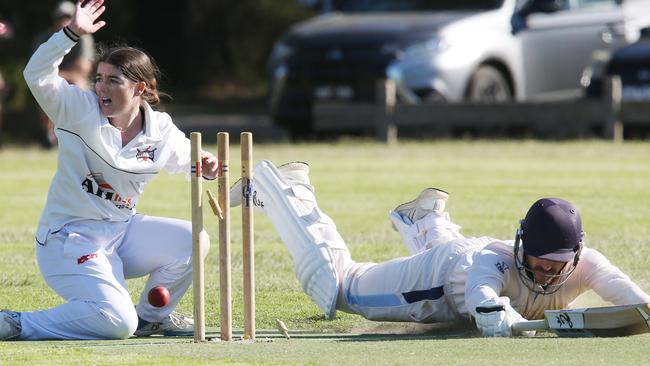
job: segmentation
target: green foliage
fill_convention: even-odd
[[[295,0],[207,0],[173,1],[144,0],[140,1],[112,0],[106,3],[107,10],[102,17],[108,25],[94,36],[98,43],[123,43],[144,48],[152,54],[165,74],[162,86],[174,95],[186,95],[187,99],[199,97],[209,98],[235,96],[252,92],[262,94],[265,76],[265,63],[275,40],[294,23],[314,15],[313,11],[297,6]],[[24,99],[28,95],[20,74],[31,53],[34,36],[51,25],[51,12],[59,0],[38,1],[38,6],[28,2],[4,1],[0,3],[0,20],[8,21],[15,30],[13,39],[0,41],[0,72],[18,76],[9,80],[17,98]],[[22,110],[25,106],[16,100],[14,107]]]
[[[464,227],[463,234],[512,238],[519,220],[532,202],[542,196],[560,196],[580,207],[589,245],[603,252],[646,291],[650,291],[650,270],[646,262],[650,255],[649,208],[650,144],[644,142],[617,144],[599,141],[571,142],[438,141],[417,143],[408,141],[392,148],[373,143],[255,145],[255,160],[268,159],[278,163],[297,160],[308,161],[321,208],[335,220],[355,259],[362,261],[384,261],[407,253],[387,219],[387,211],[412,198],[424,187],[435,186],[451,192],[448,208],[453,220]],[[551,335],[535,339],[484,339],[468,329],[367,321],[358,316],[340,313],[335,321],[325,321],[315,305],[303,293],[293,273],[292,260],[266,217],[255,215],[258,341],[254,344],[240,342],[197,345],[185,339],[150,338],[121,341],[0,343],[0,360],[11,360],[12,364],[65,364],[82,358],[86,364],[176,364],[191,365],[214,364],[371,364],[375,365],[420,364],[423,359],[442,364],[501,364],[538,359],[549,365],[584,364],[605,365],[609,364],[644,365],[648,356],[640,345],[649,340],[650,335],[618,339],[558,339]],[[56,154],[29,149],[0,150],[0,223],[0,306],[17,310],[34,310],[54,306],[62,302],[43,282],[34,259],[33,235],[56,163]],[[148,187],[137,208],[141,213],[190,219],[189,185],[183,176],[163,174]],[[207,210],[204,223],[213,240],[207,263],[207,304],[208,326],[218,326],[217,225]],[[241,225],[237,208],[232,215],[234,327],[242,328]],[[274,329],[276,317],[284,320],[294,338],[285,341]],[[231,179],[238,177],[237,146],[231,146]],[[129,280],[131,295],[137,300],[145,279]],[[601,301],[591,293],[578,299],[578,305],[601,305]],[[179,309],[191,314],[192,300],[189,291]],[[216,184],[208,183],[206,187],[216,192]]]

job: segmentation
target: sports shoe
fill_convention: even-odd
[[[192,318],[188,316],[176,312],[172,312],[167,318],[159,322],[148,322],[140,318],[139,319],[138,329],[134,333],[135,336],[141,337],[145,337],[157,334],[170,334],[179,335],[192,334],[193,332],[194,322]]]
[[[18,338],[20,336],[22,329],[20,321],[20,313],[12,311],[6,310],[0,310],[0,341],[10,340]]]
[[[310,183],[309,176],[309,165],[304,162],[290,162],[277,167],[283,178],[289,185],[295,185],[297,184],[307,186],[312,192],[314,190]],[[230,207],[235,207],[241,205],[242,201],[242,194],[241,179],[239,179],[230,187]],[[253,200],[254,205],[258,205],[254,198]]]
[[[448,192],[435,188],[426,188],[419,194],[417,198],[409,202],[399,205],[393,210],[400,215],[407,224],[412,224],[421,219],[429,213],[432,212],[436,212],[443,215],[448,197]],[[394,223],[392,226],[396,232],[397,228]]]

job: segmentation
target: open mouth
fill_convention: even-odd
[[[112,105],[112,100],[109,98],[100,98],[100,102],[101,106],[106,107],[110,107],[108,106]]]

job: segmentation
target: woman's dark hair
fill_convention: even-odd
[[[161,96],[168,96],[158,90],[158,80],[161,74],[160,71],[153,58],[144,51],[135,47],[125,46],[115,46],[108,48],[100,48],[98,57],[95,63],[95,66],[100,63],[107,63],[112,65],[119,69],[125,77],[134,82],[144,81],[146,85],[142,97],[148,103],[153,106],[159,104]]]

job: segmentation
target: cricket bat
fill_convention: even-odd
[[[631,305],[600,307],[583,308],[564,310],[545,310],[545,319],[519,322],[512,325],[513,332],[528,331],[549,330],[561,337],[620,337],[650,332],[650,304]]]

